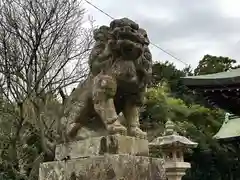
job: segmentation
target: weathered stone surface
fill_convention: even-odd
[[[135,155],[148,156],[149,152],[148,145],[148,141],[144,139],[140,139],[128,136],[116,135],[111,135],[107,136],[91,138],[84,140],[72,142],[65,144],[58,145],[56,148],[55,159],[58,160],[62,160],[67,158],[69,159],[73,159],[83,157],[88,157],[93,156],[102,155],[106,153],[113,154],[126,154]]]
[[[67,161],[59,161],[41,164],[40,169],[39,180],[166,180],[163,164],[164,163],[162,159],[151,158],[142,156],[122,155],[111,155],[105,155],[86,158],[75,159]]]

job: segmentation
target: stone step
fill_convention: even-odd
[[[149,156],[148,140],[144,139],[140,139],[128,136],[118,135],[108,135],[110,136],[105,136],[99,137],[89,138],[85,140],[77,141],[64,144],[57,145],[55,153],[55,160],[72,159],[81,158],[86,157],[102,155],[107,153],[110,154],[126,154],[144,156]]]

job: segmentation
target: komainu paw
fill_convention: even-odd
[[[130,130],[129,131],[128,135],[131,136],[142,139],[147,139],[147,133],[143,131],[138,127],[132,127],[128,129]]]
[[[109,124],[107,125],[107,129],[109,134],[116,134],[127,135],[127,128],[122,125],[122,124],[117,121],[113,122],[115,123]]]

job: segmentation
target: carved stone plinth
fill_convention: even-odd
[[[163,167],[163,160],[141,156],[125,155],[121,155],[105,154],[107,155],[88,157],[90,158],[82,158],[65,161],[60,161],[52,162],[41,164],[39,173],[39,180],[165,180],[165,171]]]
[[[148,156],[149,152],[148,143],[148,141],[144,139],[139,139],[132,137],[128,136],[116,135],[109,135],[111,136],[95,137],[80,141],[71,142],[67,144],[62,144],[57,146],[56,149],[55,158],[56,160],[71,159],[87,157],[102,155],[107,153],[110,154],[126,154],[144,156]]]

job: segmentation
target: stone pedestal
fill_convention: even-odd
[[[112,136],[107,136],[90,138],[85,140],[73,142],[66,144],[62,144],[57,146],[56,149],[55,158],[56,160],[71,159],[96,156],[106,154],[126,154],[144,156],[148,156],[149,154],[148,141],[144,139],[137,139],[129,136],[115,135],[110,135]]]
[[[48,162],[41,164],[39,174],[39,180],[165,180],[164,160],[160,159],[148,157],[148,142],[149,141],[126,136],[115,135],[113,136],[108,136],[88,139],[67,144],[57,146],[56,151],[56,161],[52,162]]]
[[[163,161],[160,159],[155,159],[147,157],[142,156],[124,155],[108,155],[97,156],[86,158],[82,158],[65,161],[60,161],[45,163],[40,166],[40,175],[39,180],[165,180],[165,173],[163,167]]]
[[[184,162],[165,162],[166,175],[168,179],[169,180],[181,180],[184,175],[186,174],[186,170],[190,168],[191,168],[191,167],[190,163]]]

